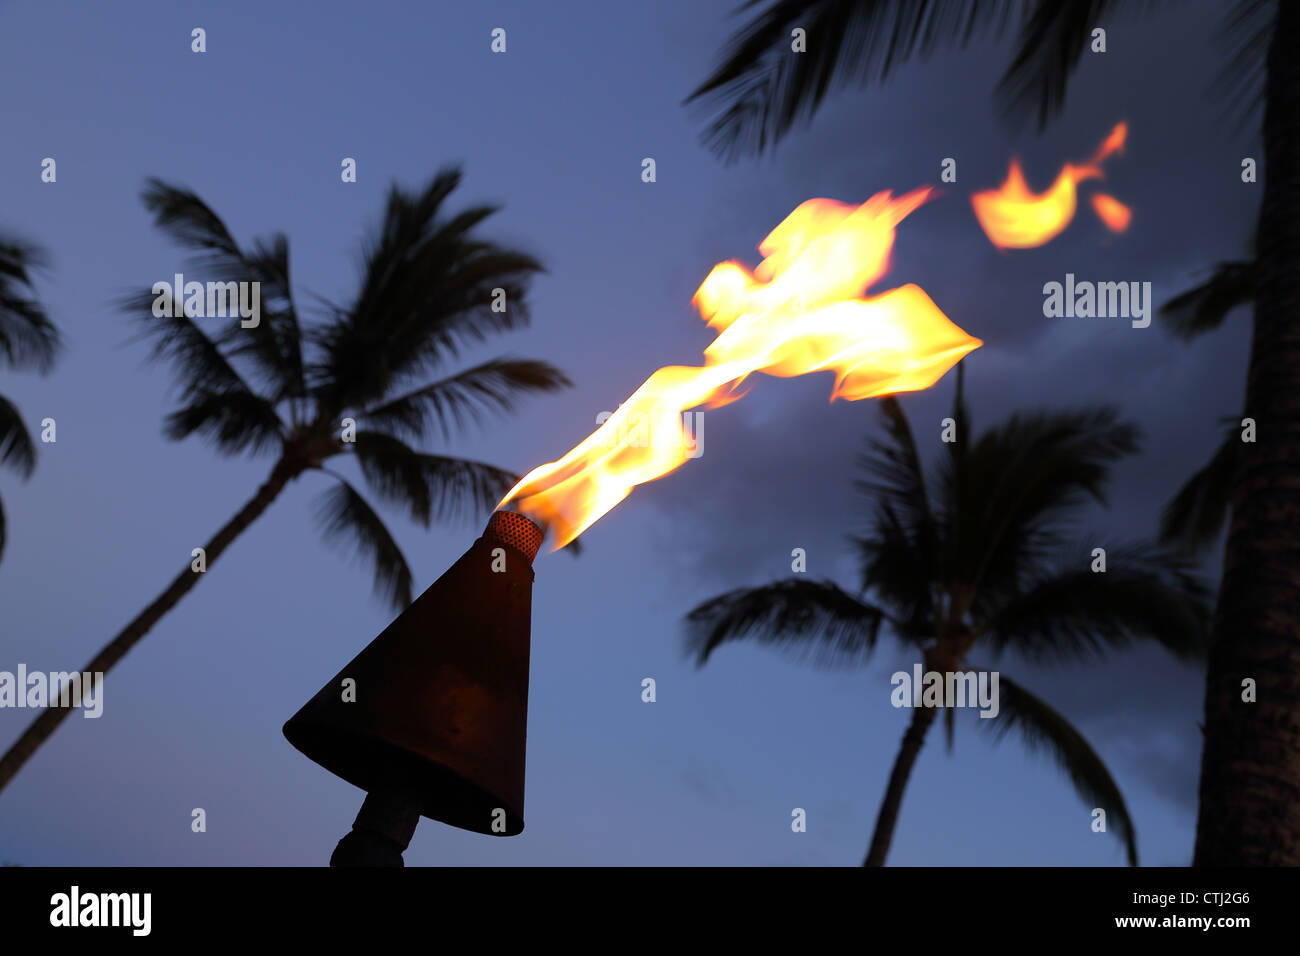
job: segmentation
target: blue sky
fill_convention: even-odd
[[[533,327],[467,353],[466,363],[504,353],[547,359],[567,371],[576,386],[454,440],[453,451],[522,471],[564,454],[659,365],[696,363],[712,336],[688,303],[712,264],[732,257],[755,265],[757,243],[801,201],[818,195],[858,203],[876,191],[937,183],[942,158],[958,158],[958,182],[900,226],[890,286],[916,280],[957,324],[987,343],[968,360],[967,390],[977,429],[1018,408],[1116,402],[1146,430],[1146,452],[1119,469],[1111,511],[1090,516],[1099,531],[1150,534],[1164,500],[1214,449],[1218,419],[1240,407],[1248,339],[1245,315],[1191,346],[1124,321],[1044,319],[1041,285],[1065,277],[1153,281],[1158,302],[1187,285],[1199,269],[1243,251],[1259,194],[1238,179],[1241,156],[1259,155],[1250,126],[1238,133],[1206,93],[1219,59],[1216,5],[1188,4],[1156,17],[1109,22],[1109,53],[1084,60],[1063,115],[1043,136],[1006,127],[989,97],[1008,51],[993,43],[905,68],[883,89],[842,95],[771,157],[725,167],[697,141],[703,118],[681,106],[734,26],[729,3],[377,3],[0,3],[0,56],[10,92],[0,159],[0,228],[42,243],[55,261],[39,288],[68,345],[49,378],[4,373],[0,386],[33,425],[52,416],[59,426],[30,483],[0,471],[11,535],[0,573],[0,669],[76,669],[140,610],[257,488],[271,461],[220,459],[198,441],[170,444],[159,433],[171,400],[169,371],[146,364],[113,300],[182,269],[185,256],[154,230],[137,196],[148,175],[194,188],[244,241],[281,229],[289,235],[297,291],[345,301],[355,287],[358,248],[392,180],[414,187],[451,161],[467,171],[455,203],[502,202],[484,233],[535,251],[549,269],[532,287]],[[587,533],[584,556],[542,555],[536,563],[525,833],[497,840],[422,821],[407,864],[855,864],[861,860],[908,713],[889,706],[889,674],[913,660],[888,644],[868,667],[830,674],[755,647],[728,646],[700,670],[682,652],[681,615],[716,592],[786,576],[792,547],[807,548],[810,573],[852,581],[844,534],[861,526],[851,464],[876,425],[871,402],[827,404],[829,376],[762,380],[743,402],[705,413],[704,456],[630,498]],[[320,478],[294,484],[108,678],[102,719],[71,717],[0,797],[0,858],[31,865],[322,864],[351,822],[363,795],[291,749],[280,725],[391,619],[371,596],[369,572],[324,546],[311,520]],[[1121,841],[1089,831],[1090,814],[1052,764],[1009,739],[996,747],[965,713],[950,756],[937,733],[922,752],[907,791],[889,862],[900,865],[1119,865]],[[1186,864],[1192,851],[1202,675],[1145,649],[1067,671],[990,661],[1070,715],[1108,762],[1130,803],[1144,863]],[[998,253],[978,231],[965,195],[1000,183],[1013,153],[1043,189],[1064,161],[1084,159],[1119,118],[1131,123],[1127,152],[1107,162],[1107,191],[1135,207],[1131,230],[1111,238],[1085,208],[1056,242],[1024,253]],[[422,589],[470,545],[482,521],[426,530],[385,511]],[[952,377],[903,402],[919,433],[934,433],[951,400]],[[31,712],[0,709],[0,743],[21,734]],[[358,183],[340,183],[341,158],[357,159]],[[508,53],[489,52],[492,28],[507,29]],[[39,181],[44,156],[57,159],[58,183]],[[190,52],[192,27],[207,29],[207,53]],[[791,833],[793,807],[807,809],[808,832]],[[190,832],[192,808],[206,809],[207,833]],[[657,183],[640,181],[644,156],[656,158]],[[657,703],[640,701],[645,676],[658,681]]]

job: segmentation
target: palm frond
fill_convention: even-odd
[[[1106,549],[1106,571],[1092,572],[1091,543],[1075,547],[1073,566],[1044,574],[1021,594],[982,623],[987,641],[1001,650],[1012,649],[1029,660],[1069,661],[1127,646],[1139,640],[1153,640],[1181,659],[1197,659],[1208,647],[1213,594],[1196,573],[1197,563],[1191,558],[1144,542]]]
[[[857,551],[861,578],[862,593],[874,595],[880,604],[890,611],[891,623],[900,638],[919,644],[935,635],[934,591],[936,570],[934,554],[925,536],[899,516],[890,502],[880,501],[869,534],[851,539]]]
[[[404,609],[412,600],[412,575],[403,554],[381,519],[365,500],[347,481],[331,472],[327,472],[338,481],[318,498],[316,515],[324,538],[331,546],[351,548],[374,567],[374,593],[396,611]]]
[[[829,92],[853,85],[861,87],[887,79],[895,69],[914,57],[925,58],[942,45],[964,47],[977,34],[999,29],[1018,6],[1014,3],[990,0],[776,0],[733,35],[716,70],[685,99],[686,103],[704,100],[723,110],[710,124],[702,138],[714,152],[731,162],[746,152],[761,153],[784,138],[800,119],[811,119]],[[807,52],[793,52],[792,32],[796,27],[806,30]],[[759,5],[757,0],[744,5],[744,11]]]
[[[343,402],[360,405],[383,399],[401,378],[418,375],[457,355],[462,344],[483,342],[491,335],[527,326],[531,316],[525,294],[530,275],[543,271],[541,264],[529,254],[469,242],[445,253],[424,251],[403,270],[400,287],[393,292],[392,313],[350,312],[345,324],[326,327],[320,338],[330,361],[330,374],[345,387],[332,387]],[[508,307],[499,313],[491,309],[494,289],[503,289]],[[351,348],[361,348],[378,360],[375,365],[361,365]]]
[[[33,272],[47,264],[47,256],[40,247],[7,236],[0,238],[0,360],[15,370],[32,369],[44,374],[51,369],[61,347],[61,341],[58,331],[49,318],[44,307],[34,295]]]
[[[1082,56],[1088,49],[1092,31],[1110,11],[1119,5],[1114,0],[1036,0],[1019,34],[1015,53],[999,84],[996,95],[1006,114],[1012,118],[1033,113],[1041,130],[1063,107],[1068,83]]]
[[[197,251],[225,263],[244,263],[244,258],[240,248],[219,216],[193,191],[164,181],[156,177],[149,177],[141,194],[141,199],[147,210],[153,214],[155,225],[183,247]]]
[[[1229,313],[1239,307],[1248,304],[1254,300],[1255,264],[1254,259],[1219,263],[1205,281],[1183,292],[1164,303],[1159,310],[1159,314],[1174,335],[1185,341],[1219,328]]]
[[[34,443],[18,408],[4,396],[0,396],[0,463],[9,466],[25,479],[30,477],[34,469],[36,453]]]
[[[168,183],[156,177],[149,177],[140,197],[147,210],[153,214],[154,225],[182,247],[196,252],[191,265],[202,270],[206,280],[248,279],[249,266],[243,252],[220,217],[192,190]]]
[[[432,521],[485,515],[518,481],[520,476],[482,462],[417,452],[392,435],[374,431],[362,430],[357,433],[354,446],[357,460],[368,483],[381,499],[405,507],[414,519],[427,527]]]
[[[908,525],[920,531],[932,528],[933,519],[926,488],[924,472],[910,425],[896,397],[890,396],[877,401],[882,423],[889,440],[870,439],[868,443],[868,453],[859,459],[859,466],[869,477],[855,482],[855,488],[874,504],[883,500],[891,503]]]
[[[858,553],[863,592],[874,591],[893,609],[907,639],[916,640],[932,634],[934,607],[932,590],[940,563],[940,536],[926,486],[924,470],[909,423],[895,397],[882,398],[878,404],[888,441],[869,440],[868,451],[858,462],[869,478],[855,482],[855,488],[871,502],[873,513],[872,531],[864,536],[850,538]]]
[[[154,295],[150,293],[131,293],[118,300],[121,310],[131,316],[139,332],[128,340],[128,344],[143,340],[153,342],[148,361],[170,363],[183,401],[214,393],[254,392],[215,342],[206,334],[192,318],[183,314],[174,317],[169,311],[160,317],[153,314]]]
[[[170,441],[180,441],[195,433],[203,435],[219,450],[227,455],[250,451],[255,454],[279,448],[285,435],[284,427],[272,404],[266,400],[245,390],[197,393],[180,408],[169,413],[164,421],[163,435]]]
[[[395,281],[413,249],[419,245],[444,202],[461,183],[463,175],[459,167],[446,167],[439,170],[419,193],[405,191],[395,183],[390,187],[383,216],[377,232],[363,243],[363,285],[358,298],[359,312],[367,302],[380,307],[391,283]]]
[[[1088,807],[1105,810],[1108,829],[1113,829],[1124,842],[1129,865],[1138,866],[1135,828],[1122,794],[1106,766],[1084,737],[1065,717],[1003,674],[999,674],[999,714],[995,717],[978,719],[978,723],[993,731],[999,740],[1015,729],[1019,731],[1025,745],[1031,751],[1046,750],[1067,774],[1076,792]]]
[[[1140,433],[1136,425],[1120,420],[1118,410],[1107,405],[1071,410],[1012,414],[1004,423],[985,432],[966,452],[959,468],[946,461],[943,476],[945,513],[959,513],[962,527],[952,573],[987,599],[1017,588],[1025,572],[1042,559],[1048,549],[1059,542],[1059,527],[1066,517],[1089,499],[1104,505],[1113,462],[1138,450]]]
[[[142,194],[142,200],[154,217],[155,225],[183,247],[200,252],[192,264],[203,271],[204,281],[258,282],[260,309],[258,325],[245,329],[238,314],[227,321],[212,338],[228,359],[248,358],[261,379],[270,385],[273,401],[305,394],[301,333],[290,287],[287,238],[277,233],[268,240],[257,240],[248,252],[240,247],[221,218],[193,191],[150,177]]]
[[[1223,45],[1232,51],[1210,87],[1210,93],[1219,98],[1225,119],[1230,119],[1238,131],[1259,120],[1263,105],[1268,50],[1274,27],[1274,21],[1279,0],[1238,0],[1227,9],[1219,34],[1223,39]]]
[[[965,357],[957,363],[956,369],[953,406],[949,416],[953,418],[956,428],[956,441],[949,444],[950,452],[959,456],[965,448],[966,444],[973,432],[973,422],[968,404],[965,399],[964,390],[964,382],[966,363]]]
[[[364,246],[362,288],[350,308],[333,308],[333,319],[313,337],[324,353],[323,361],[309,372],[309,386],[326,407],[364,407],[385,399],[402,378],[421,374],[456,354],[462,344],[483,341],[490,335],[528,325],[529,311],[525,293],[531,277],[544,269],[532,255],[474,238],[470,233],[497,208],[481,205],[445,219],[439,216],[442,204],[461,179],[459,169],[443,169],[420,193],[407,193],[394,185],[379,233]],[[505,291],[507,309],[492,311],[495,288]]]
[[[778,647],[828,666],[865,662],[874,646],[884,613],[848,594],[831,582],[793,578],[760,587],[730,591],[695,607],[686,617],[686,648],[701,667],[717,647],[731,641],[751,638],[763,644]]]
[[[1217,539],[1225,524],[1230,506],[1234,470],[1242,443],[1238,425],[1234,423],[1211,459],[1189,479],[1162,510],[1158,541],[1193,553],[1201,550]]]
[[[967,470],[967,457],[974,433],[969,408],[964,396],[965,358],[956,367],[953,404],[950,414],[954,427],[954,441],[946,443],[947,458],[939,477],[942,498],[935,523],[942,542],[940,554],[940,581],[949,586],[956,583],[963,570],[961,548],[966,539],[962,526],[964,511],[969,507],[964,476]]]
[[[303,336],[291,285],[287,236],[277,233],[268,240],[255,240],[252,249],[246,253],[249,281],[258,281],[260,288],[260,322],[252,328],[244,328],[239,320],[230,322],[216,339],[231,358],[247,357],[270,388],[274,403],[286,398],[301,398],[306,396],[305,363],[302,348]]]
[[[530,392],[553,391],[573,384],[563,373],[547,362],[508,358],[491,360],[395,398],[361,413],[362,420],[377,429],[414,438],[424,437],[429,425],[437,423],[445,440],[450,438],[452,427],[463,428],[467,422],[481,423],[484,412],[507,412],[513,410],[517,397]]]

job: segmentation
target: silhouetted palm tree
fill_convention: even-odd
[[[1231,516],[1207,673],[1203,755],[1195,865],[1300,865],[1300,808],[1295,782],[1300,772],[1300,726],[1291,710],[1300,693],[1300,541],[1300,374],[1300,335],[1296,335],[1300,282],[1295,250],[1300,247],[1300,61],[1300,4],[1273,0],[1235,0],[1221,35],[1233,49],[1219,80],[1242,121],[1263,103],[1263,192],[1255,238],[1254,323],[1244,414],[1255,420],[1262,440],[1237,450],[1232,469]],[[716,150],[732,159],[745,149],[763,150],[788,133],[797,119],[812,116],[831,88],[882,81],[901,63],[944,46],[965,46],[976,34],[998,34],[1013,20],[1019,24],[1014,53],[997,91],[1010,116],[1036,113],[1040,128],[1061,109],[1072,72],[1087,49],[1092,31],[1108,14],[1129,8],[1113,0],[774,0],[739,30],[717,70],[687,99],[717,98],[725,108],[705,134]],[[1241,700],[1241,679],[1267,673],[1270,691],[1249,704]],[[792,31],[806,30],[806,52],[792,52]]]
[[[1209,594],[1184,559],[1146,543],[1106,548],[1105,571],[1092,571],[1094,542],[1068,545],[1063,532],[1073,516],[1090,498],[1103,503],[1112,463],[1138,449],[1138,430],[1107,407],[1013,416],[970,443],[960,364],[953,416],[957,433],[936,473],[926,476],[910,425],[894,398],[879,401],[888,440],[873,440],[862,462],[866,478],[858,483],[870,510],[870,531],[855,540],[862,575],[857,597],[832,582],[795,577],[760,587],[732,591],[701,604],[688,614],[688,643],[701,666],[719,645],[745,637],[815,655],[828,664],[864,663],[875,648],[881,628],[921,654],[926,672],[954,673],[973,669],[968,657],[978,649],[1014,652],[1031,661],[1063,662],[1152,639],[1183,658],[1202,653],[1208,636]],[[976,721],[999,736],[1018,729],[1028,746],[1050,750],[1089,807],[1101,807],[1125,844],[1130,865],[1138,863],[1134,827],[1118,787],[1098,755],[1066,718],[1019,684],[999,674],[1000,713]],[[907,780],[938,709],[915,708],[888,781],[864,865],[884,865]],[[954,710],[943,711],[951,747]]]
[[[59,335],[40,302],[34,297],[32,271],[44,264],[46,257],[40,248],[9,236],[0,236],[0,364],[14,370],[34,370],[44,374],[51,369],[60,347]],[[19,411],[11,401],[0,394],[0,463],[12,469],[25,479],[31,476],[35,466],[35,446]],[[3,507],[0,502],[0,557],[4,551],[7,539],[7,524]]]
[[[131,295],[123,304],[153,343],[152,359],[171,362],[180,385],[182,404],[165,419],[164,434],[171,441],[202,434],[222,455],[274,453],[270,474],[255,494],[205,545],[209,567],[290,483],[305,472],[320,472],[335,480],[321,499],[318,515],[327,541],[353,543],[373,564],[375,589],[397,610],[410,603],[412,580],[405,558],[377,513],[348,480],[325,466],[332,459],[353,455],[375,496],[404,507],[423,526],[465,511],[490,510],[519,477],[494,465],[415,449],[407,441],[425,441],[435,429],[442,438],[488,411],[511,411],[518,396],[570,385],[563,373],[541,361],[499,357],[428,382],[428,376],[455,360],[461,347],[528,324],[527,283],[544,268],[532,256],[482,238],[475,231],[497,208],[480,204],[452,214],[445,207],[462,174],[455,168],[441,171],[420,191],[390,190],[380,227],[364,246],[360,288],[348,305],[324,304],[324,320],[311,326],[301,324],[291,285],[287,239],[281,234],[241,249],[217,215],[193,193],[152,179],[142,195],[158,226],[180,244],[201,254],[197,263],[211,280],[261,282],[261,322],[244,329],[238,314],[208,336],[201,318],[153,314],[154,293]],[[165,590],[100,651],[83,670],[108,672],[201,577],[186,566]],[[48,707],[0,760],[1,789],[70,710]],[[355,443],[343,441],[345,417],[356,421]],[[496,311],[494,290],[504,290],[506,309]]]

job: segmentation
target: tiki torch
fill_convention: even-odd
[[[965,355],[982,344],[954,324],[918,285],[910,284],[862,297],[887,272],[897,225],[932,194],[923,187],[897,197],[885,190],[856,206],[818,198],[801,203],[759,246],[765,259],[753,273],[733,260],[715,265],[691,300],[717,334],[699,366],[668,366],[657,370],[590,435],[561,458],[533,469],[501,500],[485,531],[473,547],[284,726],[285,736],[304,754],[368,793],[352,830],[337,846],[331,865],[399,865],[420,815],[483,834],[512,835],[522,831],[532,563],[544,534],[528,513],[551,531],[555,549],[568,544],[641,484],[660,478],[695,457],[680,414],[700,406],[717,407],[741,398],[755,373],[784,378],[823,371],[836,374],[832,397],[851,401],[928,388]],[[650,424],[651,440],[641,441],[633,416]]]
[[[283,732],[291,744],[314,761],[367,793],[351,832],[340,840],[331,858],[330,866],[403,866],[402,856],[421,816],[479,833],[508,836],[522,832],[533,561],[543,540],[543,529],[515,511],[496,511],[473,546],[284,725]]]

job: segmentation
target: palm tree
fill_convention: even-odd
[[[480,237],[476,230],[497,208],[481,204],[453,213],[445,208],[462,175],[448,167],[417,192],[391,188],[380,227],[363,246],[361,286],[347,305],[324,304],[322,321],[306,327],[300,322],[290,280],[287,238],[281,233],[242,249],[216,214],[192,192],[151,179],[141,197],[158,226],[182,246],[199,252],[198,266],[215,280],[261,282],[260,324],[246,330],[236,315],[211,336],[191,316],[153,315],[154,293],[135,294],[122,301],[153,345],[151,359],[171,363],[180,383],[180,405],[165,418],[164,435],[171,441],[202,435],[223,455],[274,454],[270,475],[251,498],[205,545],[208,566],[299,476],[314,471],[334,479],[319,501],[318,516],[327,541],[354,545],[373,565],[375,591],[397,610],[411,603],[412,576],[405,559],[381,518],[348,479],[325,466],[330,460],[353,456],[374,496],[402,507],[421,525],[492,507],[519,477],[492,464],[417,450],[407,441],[424,441],[436,428],[441,438],[488,412],[512,411],[519,396],[570,385],[563,373],[542,361],[501,357],[428,381],[428,375],[455,360],[461,347],[528,324],[527,284],[543,267],[532,256]],[[199,581],[189,565],[84,668],[106,673]],[[0,761],[1,789],[68,714],[67,707],[45,709]],[[343,440],[345,418],[357,423],[354,442]],[[507,309],[494,311],[495,290],[504,290]]]
[[[0,236],[0,363],[14,370],[34,370],[43,374],[52,368],[60,347],[60,337],[40,302],[34,298],[33,271],[46,263],[46,255],[40,248],[9,236]],[[20,412],[10,400],[0,394],[0,463],[12,469],[25,479],[30,477],[35,467],[35,446]],[[3,506],[0,502],[0,556],[3,556],[7,538],[7,525]]]
[[[954,419],[957,434],[936,474],[927,477],[907,418],[893,397],[879,401],[887,441],[873,440],[862,462],[865,477],[857,483],[869,503],[869,531],[853,540],[862,571],[857,596],[832,583],[796,577],[759,587],[735,590],[700,604],[687,615],[688,646],[701,666],[721,644],[746,637],[793,650],[829,664],[864,663],[874,649],[882,627],[922,657],[925,671],[945,674],[966,671],[972,651],[1015,652],[1030,661],[1063,662],[1152,639],[1184,659],[1202,653],[1208,632],[1208,592],[1185,559],[1144,543],[1107,548],[1105,573],[1092,571],[1094,542],[1070,546],[1062,533],[1071,518],[1090,498],[1103,503],[1112,463],[1138,449],[1138,430],[1107,407],[1012,416],[968,446],[969,425],[959,364]],[[1016,729],[1030,747],[1044,747],[1054,756],[1088,806],[1105,808],[1109,823],[1124,840],[1130,865],[1138,863],[1134,827],[1119,789],[1100,757],[1064,716],[1016,682],[999,675],[999,716],[976,721],[1000,737]],[[891,771],[864,866],[884,865],[908,779],[937,709],[915,708]],[[943,710],[951,747],[954,710]]]
[[[1195,865],[1300,865],[1300,808],[1295,782],[1300,772],[1300,727],[1291,710],[1300,693],[1300,518],[1300,337],[1296,334],[1300,281],[1294,250],[1300,247],[1300,91],[1300,4],[1270,0],[1236,0],[1229,9],[1225,39],[1234,50],[1220,79],[1240,117],[1253,116],[1256,102],[1263,104],[1263,194],[1255,237],[1254,322],[1245,409],[1264,437],[1232,464],[1230,525],[1207,670],[1204,733]],[[909,0],[774,0],[740,29],[715,72],[687,100],[716,99],[724,107],[704,136],[718,152],[732,159],[745,150],[763,151],[816,111],[832,87],[881,81],[912,56],[924,57],[942,45],[965,46],[976,34],[996,34],[1019,14],[1015,51],[997,91],[1009,116],[1036,114],[1040,128],[1058,113],[1094,26],[1123,6],[1115,0]],[[1242,680],[1267,678],[1267,692],[1250,704],[1241,700]],[[791,53],[792,29],[806,30],[806,53]]]

